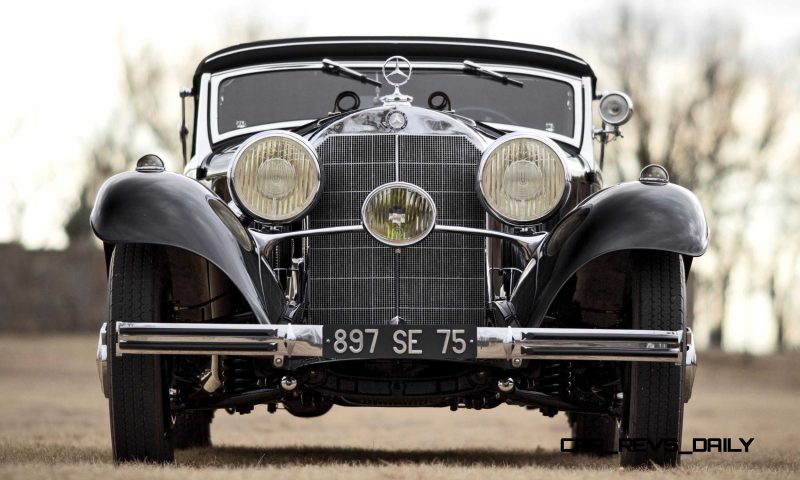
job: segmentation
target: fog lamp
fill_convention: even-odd
[[[377,240],[387,245],[395,247],[409,246],[424,240],[434,228],[437,214],[436,207],[430,195],[418,186],[403,182],[393,182],[378,187],[368,195],[362,207],[362,222],[367,231]]]

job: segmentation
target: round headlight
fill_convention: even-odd
[[[561,202],[566,192],[567,175],[564,161],[559,153],[560,149],[547,138],[534,138],[527,134],[508,134],[499,139],[484,153],[478,172],[478,189],[485,207],[493,214],[506,223],[515,224],[531,223],[544,218],[556,209]]]
[[[362,207],[362,220],[366,229],[374,238],[383,243],[395,247],[409,246],[424,240],[434,227],[437,213],[435,204],[429,194],[416,185],[402,182],[395,182],[380,186],[371,192],[367,197]]]
[[[228,181],[233,196],[239,205],[252,216],[271,222],[288,222],[299,218],[314,204],[320,191],[321,178],[319,165],[314,151],[301,137],[290,132],[272,131],[255,135],[246,141],[238,150],[231,164]]]

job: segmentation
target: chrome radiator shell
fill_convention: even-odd
[[[309,238],[307,314],[309,323],[326,324],[387,324],[397,312],[407,324],[485,324],[487,300],[485,238],[434,231],[425,241],[414,246],[396,250],[381,244],[364,232],[352,234]],[[398,180],[418,185],[432,196],[439,212],[437,224],[477,228],[485,227],[485,213],[474,190],[475,177],[482,152],[466,137],[459,135],[345,134],[329,136],[316,147],[325,179],[321,200],[309,217],[310,229],[360,224],[360,209],[367,194],[379,185]],[[399,310],[395,312],[396,294]]]

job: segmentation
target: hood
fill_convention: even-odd
[[[387,105],[358,111],[327,124],[315,132],[307,136],[312,145],[319,145],[328,135],[383,134],[422,135],[461,135],[466,137],[478,147],[482,149],[486,142],[485,138],[475,130],[475,122],[466,118],[429,109],[405,105]]]

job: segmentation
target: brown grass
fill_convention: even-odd
[[[755,358],[707,353],[702,356],[694,396],[687,409],[685,437],[756,437],[750,453],[726,454],[715,453],[684,456],[681,469],[648,472],[619,470],[616,460],[578,457],[558,452],[559,438],[569,435],[564,417],[544,418],[539,413],[505,405],[489,411],[410,409],[352,409],[337,407],[320,419],[297,419],[282,411],[270,416],[263,407],[244,417],[218,413],[212,428],[215,448],[178,451],[176,466],[162,467],[142,465],[115,467],[111,462],[106,403],[99,391],[94,362],[94,339],[83,336],[32,337],[0,336],[0,478],[172,478],[184,480],[198,473],[206,477],[240,479],[434,478],[482,479],[493,478],[562,478],[566,479],[682,477],[688,475],[693,479],[796,478],[800,471],[800,399],[800,355]]]

